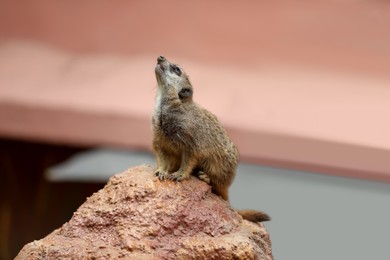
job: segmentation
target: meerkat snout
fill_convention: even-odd
[[[167,59],[163,56],[161,55],[157,58],[157,62],[159,63],[164,61]]]

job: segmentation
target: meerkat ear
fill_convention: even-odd
[[[193,90],[190,88],[184,88],[180,90],[179,94],[179,98],[182,99],[192,97],[193,93]]]

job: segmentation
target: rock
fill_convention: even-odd
[[[194,177],[188,180],[176,183],[171,181],[160,181],[154,176],[152,168],[147,166],[139,166],[112,177],[104,188],[91,196],[86,201],[73,215],[70,221],[44,238],[25,245],[15,259],[115,259],[119,258],[134,259],[273,259],[269,236],[263,224],[252,223],[242,219],[238,213],[230,208],[228,203],[212,193],[208,185]]]

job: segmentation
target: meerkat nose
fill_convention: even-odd
[[[159,63],[164,61],[167,59],[163,56],[159,56],[157,59],[158,64]]]

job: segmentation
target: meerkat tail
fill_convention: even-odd
[[[258,211],[252,210],[239,210],[238,213],[246,220],[253,222],[257,222],[270,221],[271,219],[266,213]]]

